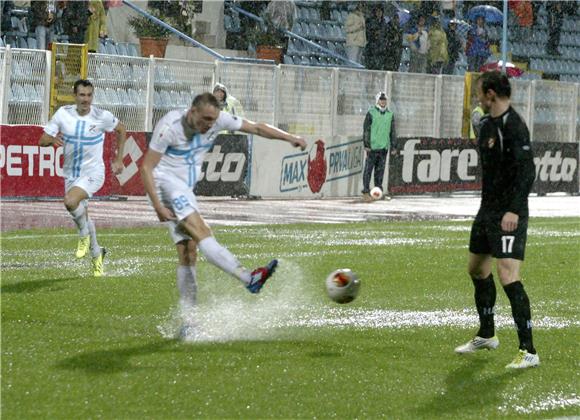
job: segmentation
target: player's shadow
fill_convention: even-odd
[[[158,339],[153,341],[149,341],[145,344],[121,348],[84,352],[69,358],[64,359],[56,364],[56,368],[67,370],[81,370],[91,374],[113,374],[123,372],[130,372],[148,369],[164,369],[166,368],[154,364],[148,365],[135,362],[131,359],[158,353],[199,353],[206,354],[213,351],[224,352],[224,351],[239,352],[245,352],[244,348],[228,346],[217,346],[213,343],[189,345],[190,343],[184,343],[179,340]],[[255,344],[263,345],[264,342],[260,341]]]
[[[12,284],[4,285],[0,286],[0,293],[32,293],[42,289],[48,289],[51,291],[57,291],[62,289],[61,284],[70,281],[79,280],[79,277],[68,277],[64,278],[47,279],[28,281],[24,281]]]
[[[417,417],[431,417],[435,412],[439,416],[453,418],[459,418],[473,409],[480,410],[482,406],[492,408],[501,405],[504,395],[504,389],[520,372],[515,372],[507,369],[499,375],[490,374],[486,375],[483,371],[489,363],[489,359],[471,359],[458,368],[452,371],[446,378],[446,389],[438,393],[432,400],[417,408]]]
[[[99,374],[109,374],[134,371],[147,368],[131,364],[131,358],[156,353],[167,351],[179,351],[175,346],[175,340],[157,340],[146,344],[116,349],[94,351],[84,352],[72,357],[63,360],[57,363],[56,367],[61,369],[70,370],[82,370],[88,373]]]

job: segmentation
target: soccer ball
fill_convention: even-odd
[[[370,193],[371,197],[375,200],[378,200],[382,198],[383,193],[380,187],[375,187],[371,189]]]
[[[360,287],[360,281],[357,275],[349,269],[339,269],[332,272],[327,278],[325,283],[328,296],[335,302],[342,304],[352,302],[358,294]]]

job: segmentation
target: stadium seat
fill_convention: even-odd
[[[139,56],[138,51],[136,45],[131,43],[127,43],[127,47],[128,55],[133,57],[137,57]]]
[[[126,43],[117,43],[117,53],[122,56],[129,56]]]
[[[12,86],[12,99],[17,102],[28,102],[23,86],[17,83]]]
[[[36,90],[33,85],[29,84],[24,84],[23,88],[27,99],[30,102],[41,102],[42,98],[40,97],[39,96]]]
[[[36,39],[32,37],[28,37],[27,40],[28,48],[33,49],[37,49],[37,43]]]
[[[95,87],[94,96],[94,103],[98,105],[99,104],[104,104],[106,103],[106,99],[104,90],[103,89],[99,87]]]
[[[116,92],[113,88],[107,88],[106,87],[105,92],[106,103],[112,105],[120,105],[121,103],[118,96]]]

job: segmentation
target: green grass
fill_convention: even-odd
[[[580,219],[531,219],[523,276],[536,324],[534,339],[543,365],[517,373],[503,368],[516,355],[517,341],[506,296],[499,287],[497,301],[499,350],[460,357],[453,354],[454,346],[470,338],[476,327],[472,285],[465,272],[470,222],[391,222],[330,225],[285,225],[265,227],[216,228],[216,237],[249,267],[261,265],[274,255],[281,259],[280,270],[259,296],[248,295],[241,285],[203,260],[198,263],[200,329],[208,330],[209,339],[187,343],[167,338],[176,324],[175,252],[163,228],[100,230],[100,242],[109,248],[108,275],[100,280],[89,277],[89,261],[74,261],[76,234],[70,229],[11,232],[2,235],[2,418],[333,418],[546,418],[580,415],[579,375]],[[360,297],[348,306],[329,302],[322,288],[326,274],[339,267],[350,267],[363,280]]]

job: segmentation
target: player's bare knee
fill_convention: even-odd
[[[515,281],[519,280],[519,274],[521,261],[515,259],[506,259],[497,259],[497,272],[499,277],[502,284],[505,285],[512,283]]]
[[[73,211],[78,207],[79,203],[76,199],[67,195],[64,198],[64,204],[65,208],[69,211]]]

